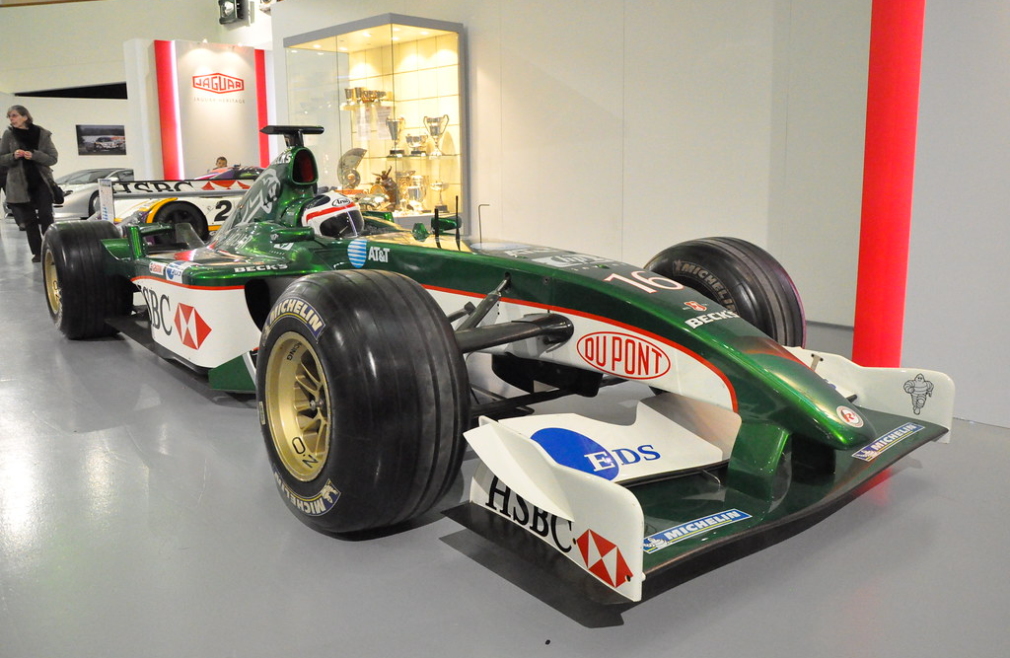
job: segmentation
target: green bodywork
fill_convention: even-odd
[[[738,459],[741,479],[766,479],[771,456],[781,452],[783,439],[775,428],[784,428],[786,438],[800,436],[829,449],[840,450],[866,444],[882,433],[869,419],[857,428],[840,420],[837,409],[851,405],[834,388],[782,347],[743,320],[733,316],[695,328],[687,323],[700,314],[686,303],[704,301],[708,315],[726,310],[693,291],[669,284],[635,266],[556,249],[520,244],[472,244],[452,233],[410,230],[385,219],[366,217],[365,235],[347,239],[322,238],[298,223],[304,205],[316,195],[315,176],[315,164],[310,150],[295,146],[264,172],[208,246],[178,249],[181,245],[152,249],[147,238],[172,230],[158,225],[128,227],[123,238],[105,241],[112,271],[127,277],[150,274],[151,260],[186,261],[192,265],[182,273],[181,283],[202,288],[249,286],[268,279],[290,280],[309,273],[356,267],[348,248],[356,242],[381,249],[381,259],[368,255],[358,267],[399,272],[430,288],[446,290],[479,299],[508,279],[503,301],[514,301],[563,314],[571,312],[613,322],[682,349],[713,365],[724,377],[735,394],[735,409],[745,422],[742,434],[753,438]]]

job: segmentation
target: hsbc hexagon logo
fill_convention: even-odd
[[[243,79],[219,73],[214,73],[210,74],[193,76],[192,81],[193,88],[217,94],[223,94],[243,91],[245,88]]]
[[[183,345],[198,350],[201,346],[211,331],[211,329],[199,314],[194,307],[181,303],[177,305],[174,324]]]
[[[632,579],[633,575],[618,547],[592,530],[588,530],[576,539],[576,544],[589,571],[605,583],[616,588]]]

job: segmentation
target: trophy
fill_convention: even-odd
[[[393,142],[393,147],[390,151],[388,157],[400,158],[404,156],[404,150],[398,147],[398,143],[405,121],[403,117],[396,119],[386,119],[386,124]]]
[[[345,102],[341,104],[341,109],[346,110],[354,110],[360,102],[361,98],[361,92],[365,90],[360,87],[349,87],[344,89],[345,97]]]
[[[353,189],[357,187],[361,180],[360,174],[356,169],[367,150],[360,148],[352,148],[347,151],[340,157],[338,167],[338,178],[341,185],[341,189]]]
[[[385,91],[366,89],[361,89],[359,93],[361,102],[366,103],[374,103],[382,100],[386,95]]]
[[[391,165],[388,169],[376,175],[376,181],[369,190],[369,194],[376,196],[382,196],[385,200],[381,207],[376,208],[380,210],[394,209],[399,201],[399,191],[397,181],[390,175],[394,166]]]
[[[443,212],[447,212],[447,207],[443,200],[443,191],[449,186],[446,182],[440,180],[430,183],[430,189],[438,192],[438,202],[436,205],[437,209]]]
[[[433,149],[429,157],[437,158],[443,155],[439,147],[439,141],[448,126],[449,120],[448,113],[440,117],[424,117],[424,124],[433,141]]]
[[[398,202],[398,210],[403,211],[408,210],[408,189],[411,185],[412,177],[415,173],[415,170],[404,170],[397,173]]]
[[[356,104],[361,101],[361,97],[365,89],[360,87],[349,87],[344,89],[346,99],[349,104]]]
[[[423,200],[425,196],[426,180],[427,177],[422,175],[411,175],[409,183],[406,189],[407,207],[412,212],[419,213],[423,212]]]
[[[404,137],[406,144],[411,148],[410,155],[415,157],[420,156],[424,156],[426,155],[425,151],[421,148],[425,140],[424,135],[417,135],[409,134]]]

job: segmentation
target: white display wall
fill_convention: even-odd
[[[737,235],[769,247],[795,276],[813,321],[851,325],[855,280],[869,0],[726,0],[700,3],[693,0],[564,0],[547,4],[526,0],[434,0],[430,2],[301,0],[275,4],[272,15],[274,52],[285,37],[390,12],[461,23],[468,29],[470,72],[471,216],[480,207],[484,234],[546,242],[641,263],[670,243],[702,235]],[[253,26],[228,29],[216,24],[216,3],[199,0],[152,3],[140,12],[134,0],[107,0],[4,10],[5,38],[0,41],[0,90],[63,87],[125,80],[123,42],[133,39],[178,39],[259,45],[265,16],[255,10]],[[29,36],[39,23],[51,26],[47,49],[33,48]],[[274,59],[275,89],[287,90],[283,57]],[[287,120],[284,91],[276,94],[279,120]],[[95,39],[109,24],[116,24],[116,39]],[[33,52],[32,62],[9,66],[27,52]]]
[[[78,153],[76,126],[81,125],[127,125],[128,104],[126,100],[112,100],[17,97],[1,94],[0,99],[4,111],[13,104],[24,105],[32,114],[37,123],[53,133],[53,142],[59,153],[59,159],[53,170],[56,178],[81,169],[106,168],[127,168],[133,166],[133,155],[140,146],[140,139],[127,128],[126,133],[126,153],[114,155],[108,154],[92,154],[82,155]]]
[[[538,241],[642,264],[666,245],[704,235],[728,235],[746,238],[772,250],[795,276],[813,321],[851,326],[853,312],[861,182],[870,0],[730,0],[714,3],[673,0],[629,3],[615,0],[565,1],[545,4],[531,0],[480,2],[445,0],[419,4],[402,0],[384,2],[303,0],[277,5],[273,14],[275,53],[285,37],[390,12],[463,23],[470,43],[471,195],[466,212],[479,223],[483,236]],[[274,65],[279,90],[288,85],[282,61]],[[278,96],[278,118],[287,115],[286,100]]]
[[[252,11],[250,21],[232,26],[218,24],[218,6],[211,0],[179,0],[139,3],[134,0],[103,0],[99,2],[79,2],[1,9],[3,37],[0,41],[0,92],[8,93],[71,88],[125,82],[128,68],[136,65],[135,57],[124,49],[124,44],[132,39],[207,40],[216,43],[240,43],[257,48],[271,45],[270,17],[260,11]],[[86,168],[127,165],[143,171],[145,156],[160,152],[156,133],[148,133],[136,119],[140,115],[123,100],[102,100],[28,97],[14,99],[32,110],[41,125],[54,130],[61,156],[57,174]],[[81,123],[124,125],[128,142],[126,156],[85,156],[78,160],[70,155],[71,141],[65,149],[59,141],[74,134],[74,126]],[[40,43],[39,33],[42,28],[45,36]]]
[[[1010,171],[1010,77],[1006,74],[1010,53],[1010,14],[1003,0],[973,0],[971,13],[957,0],[928,0],[926,14],[910,259],[903,364],[929,363],[951,375],[957,386],[957,416],[1010,428],[1010,359],[1006,347],[1010,314],[1010,260],[1006,257],[1010,238],[1010,185],[1007,178]]]
[[[233,42],[218,37],[223,28],[218,23],[218,6],[214,0],[160,0],[153,2],[139,2],[135,0],[103,0],[99,2],[76,2],[0,9],[3,22],[3,37],[0,42],[0,90],[15,92],[68,88],[124,81],[123,42],[132,38],[200,40],[205,39],[216,42]],[[247,40],[245,45],[256,45]]]

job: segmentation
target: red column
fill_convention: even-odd
[[[182,178],[182,158],[179,122],[179,110],[174,47],[172,41],[156,40],[154,44],[155,63],[157,82],[163,167],[163,178],[167,180],[177,180]]]
[[[254,53],[255,59],[255,71],[257,90],[257,107],[258,129],[263,128],[268,122],[267,100],[267,89],[265,51],[257,48]],[[259,146],[259,165],[264,168],[270,165],[268,135],[258,132]]]
[[[871,22],[863,188],[853,350],[853,361],[865,366],[900,366],[904,315],[913,184],[915,148],[925,0],[873,0]]]

